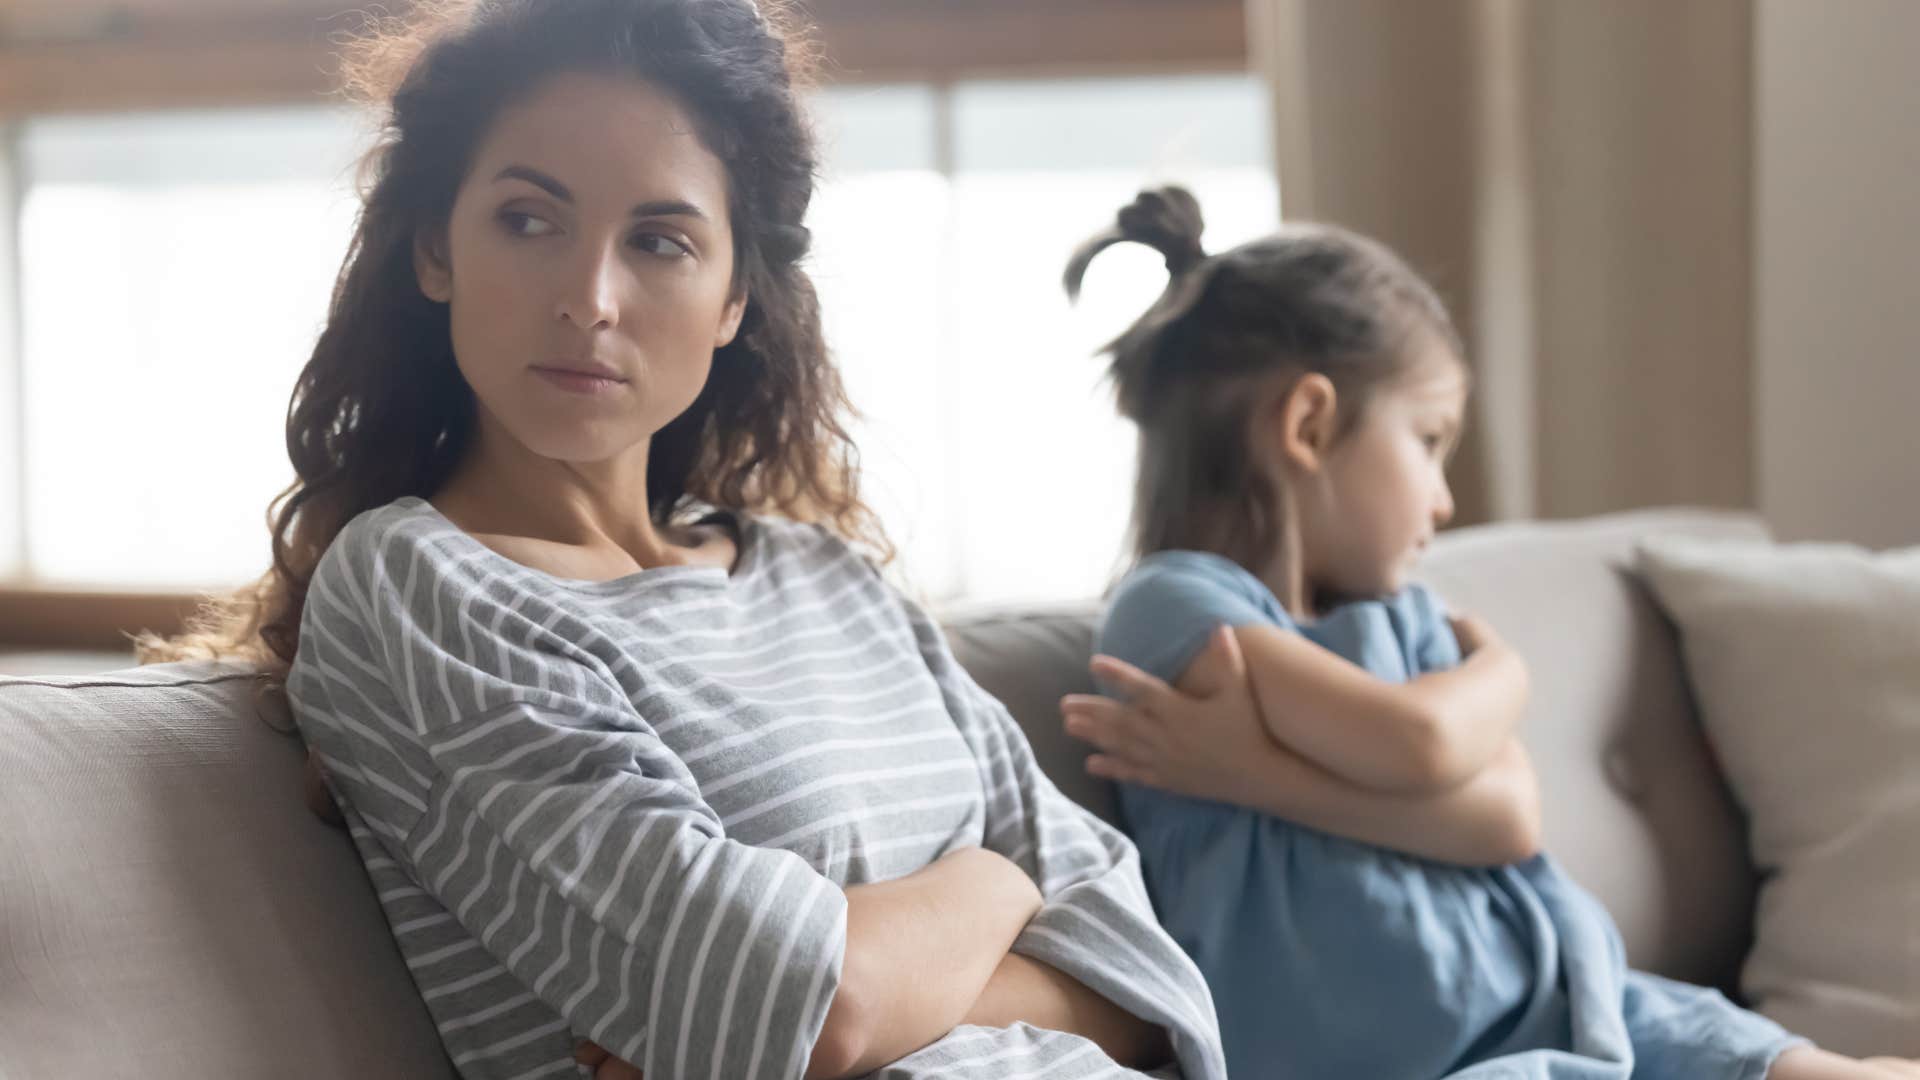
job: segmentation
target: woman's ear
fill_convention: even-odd
[[[730,345],[737,335],[749,300],[744,287],[734,295],[723,309],[714,344],[716,350]]]
[[[1289,468],[1309,473],[1318,472],[1324,465],[1338,433],[1338,398],[1334,385],[1326,376],[1316,373],[1300,377],[1280,397],[1273,407],[1275,424],[1281,459]]]
[[[446,235],[444,227],[423,229],[416,233],[412,249],[412,260],[418,286],[422,294],[432,301],[450,303],[452,289],[450,261],[447,252]]]

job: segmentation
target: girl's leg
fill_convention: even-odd
[[[1920,1080],[1920,1061],[1889,1058],[1876,1058],[1863,1061],[1845,1057],[1803,1045],[1788,1049],[1777,1058],[1767,1076],[1767,1080]]]

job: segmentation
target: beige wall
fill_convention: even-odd
[[[1755,239],[1756,481],[1760,506],[1784,538],[1840,538],[1881,547],[1920,543],[1920,74],[1916,74],[1915,46],[1920,44],[1920,4],[1910,0],[1847,0],[1843,3],[1761,0],[1756,7]]]

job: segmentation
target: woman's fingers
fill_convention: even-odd
[[[614,1057],[604,1048],[590,1041],[585,1041],[575,1048],[574,1055],[575,1062],[595,1068],[594,1080],[644,1080],[642,1070],[620,1058]]]

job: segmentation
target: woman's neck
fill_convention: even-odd
[[[477,427],[475,441],[451,477],[429,500],[442,514],[469,533],[483,536],[510,537],[598,555],[609,560],[625,557],[639,570],[672,565],[715,564],[730,568],[737,552],[725,530],[684,529],[653,521],[646,482],[649,444],[642,442],[614,460],[583,465],[539,457],[504,434],[485,418]]]

